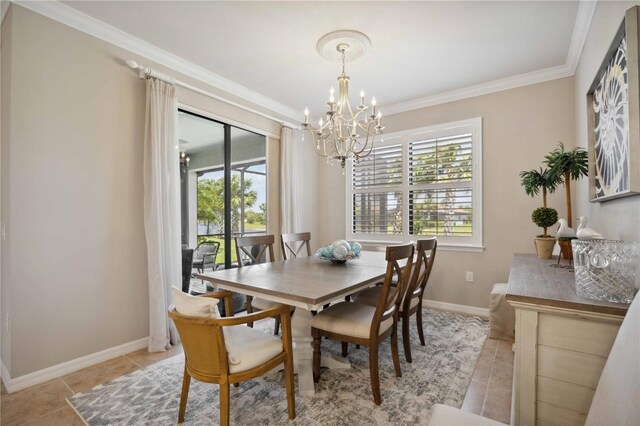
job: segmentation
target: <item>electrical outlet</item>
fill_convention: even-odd
[[[466,282],[473,282],[474,280],[473,276],[473,272],[469,271],[466,272],[466,276],[465,278]]]

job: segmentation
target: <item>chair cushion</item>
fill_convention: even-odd
[[[371,306],[377,306],[380,297],[382,286],[376,286],[364,290],[354,295],[354,301],[365,304]],[[417,306],[419,302],[418,297],[411,300],[410,308]],[[400,312],[403,312],[404,302],[400,306]]]
[[[280,303],[271,301],[266,299],[258,298],[253,298],[251,302],[251,306],[256,309],[260,310],[264,310],[277,307],[284,306]]]
[[[441,404],[435,404],[433,411],[428,424],[431,426],[467,426],[471,425],[478,426],[505,426],[505,424],[468,412],[463,411],[457,408]]]
[[[245,371],[263,364],[277,355],[283,352],[283,344],[279,337],[269,335],[244,325],[223,327],[226,348],[228,353],[229,367],[229,372],[234,373]]]
[[[366,339],[370,337],[370,328],[375,312],[375,307],[358,303],[342,302],[331,306],[317,314],[312,320],[311,327],[331,332]],[[389,329],[393,324],[393,318],[391,317],[382,322],[380,326],[379,334],[381,334]]]
[[[207,297],[192,296],[187,293],[185,293],[173,285],[172,290],[174,298],[175,308],[178,313],[189,316],[211,318],[219,318],[220,316],[217,305],[219,303],[219,299]]]

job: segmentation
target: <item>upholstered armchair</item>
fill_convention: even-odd
[[[169,315],[174,322],[182,341],[185,357],[185,366],[178,418],[178,424],[184,421],[191,378],[208,383],[214,383],[220,385],[220,424],[228,426],[230,414],[230,383],[236,386],[243,382],[265,374],[280,364],[284,364],[286,393],[289,418],[295,419],[294,387],[290,311],[288,306],[282,306],[239,317],[220,317],[217,309],[218,299],[224,299],[227,312],[233,312],[231,305],[231,291],[220,291],[199,296],[191,296],[174,287],[175,306],[170,307]],[[270,317],[279,317],[282,328],[282,339],[245,326],[247,323]]]

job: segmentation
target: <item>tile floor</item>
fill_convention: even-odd
[[[146,349],[142,349],[69,374],[56,379],[9,394],[3,384],[0,399],[0,426],[15,426],[19,425],[32,426],[66,426],[85,425],[82,420],[68,404],[64,399],[76,393],[84,391],[146,366],[182,352],[181,346],[175,346],[171,350],[161,353],[148,353]]]
[[[15,426],[19,425],[32,426],[72,426],[84,424],[71,407],[66,403],[65,398],[116,378],[181,352],[182,348],[177,346],[164,353],[149,353],[144,349],[107,361],[20,391],[8,394],[3,384],[0,400],[0,425],[5,426]],[[463,404],[462,409],[494,419],[509,424],[511,397],[511,388],[513,361],[512,342],[487,339],[482,351]]]
[[[483,348],[462,406],[463,410],[471,412],[508,424],[510,419],[514,354],[512,350],[513,341],[487,339]]]

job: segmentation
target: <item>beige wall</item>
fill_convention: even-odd
[[[322,212],[328,198],[324,195],[325,185],[320,176],[321,163],[320,159],[316,153],[312,142],[308,139],[299,142],[297,154],[298,190],[299,195],[298,200],[298,205],[300,206],[299,223],[300,224],[298,232],[311,232],[311,248],[314,253],[320,247],[330,242],[323,233],[323,226],[328,218],[322,216]]]
[[[145,84],[122,61],[131,58],[164,72],[170,71],[130,53],[17,6],[13,5],[2,27],[2,219],[6,225],[7,238],[2,243],[2,358],[13,378],[148,336],[148,292],[145,236],[143,222],[143,191],[142,174],[145,98]],[[275,135],[268,138],[269,174],[269,227],[271,232],[279,232],[279,125],[272,121],[179,88],[179,100],[183,106],[191,106],[252,129]],[[171,71],[175,77],[193,84],[197,82]],[[7,333],[4,313],[11,315]],[[199,84],[204,90],[217,91]],[[7,96],[9,86],[13,96]]]
[[[507,281],[512,255],[517,252],[534,253],[533,239],[540,231],[530,220],[532,210],[541,205],[541,198],[532,199],[526,196],[519,183],[519,171],[537,168],[544,156],[560,141],[571,147],[574,143],[573,78],[566,78],[389,116],[384,119],[387,133],[477,117],[483,118],[483,228],[485,253],[439,251],[426,297],[438,301],[482,307],[488,307],[488,295],[493,284]],[[327,220],[323,224],[323,235],[328,241],[345,235],[345,182],[339,166],[329,166],[322,164],[321,179],[324,185],[320,189],[326,202],[321,214]],[[553,194],[549,200],[550,206],[557,209],[561,217],[566,214],[562,194]],[[465,271],[473,271],[474,283],[465,283]]]
[[[575,116],[577,145],[587,148],[587,109],[586,94],[605,55],[624,17],[626,10],[640,2],[598,2],[587,39],[575,75]],[[578,183],[576,196],[577,206],[577,217],[584,215],[588,217],[590,226],[602,232],[606,238],[636,241],[640,241],[640,196],[633,196],[609,201],[602,203],[589,203],[588,181],[586,179]],[[639,144],[639,140],[630,143]]]
[[[1,28],[0,39],[1,37],[0,80],[0,120],[1,125],[0,134],[0,194],[6,194],[9,187],[8,172],[10,153],[8,143],[4,143],[10,139],[9,110],[11,97],[11,72],[12,21],[8,14]],[[10,338],[6,322],[3,318],[10,312],[9,298],[10,294],[8,286],[0,285],[0,357],[7,368],[11,367]],[[10,279],[8,269],[3,267],[5,260],[10,258],[10,250],[3,244],[0,248],[0,282],[6,282]],[[7,221],[9,211],[7,203],[3,202],[0,205],[0,222]]]

